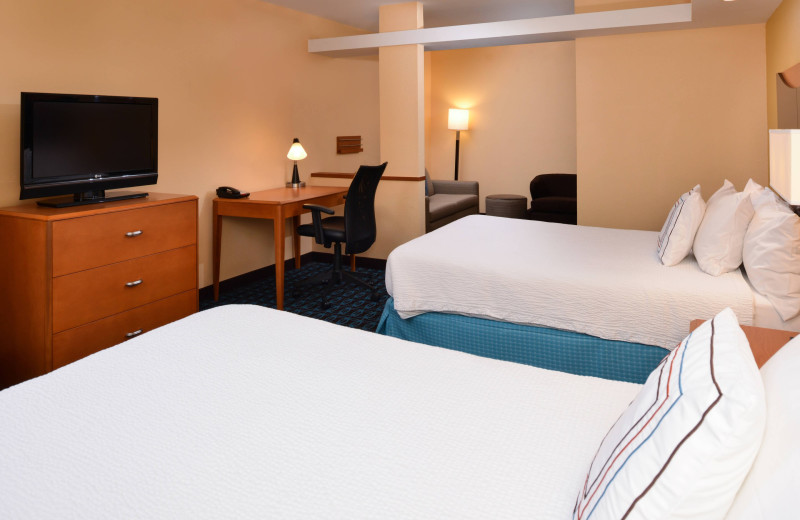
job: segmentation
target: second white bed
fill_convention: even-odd
[[[712,317],[720,308],[732,307],[742,325],[753,325],[755,296],[749,284],[739,270],[716,277],[703,273],[692,256],[672,268],[662,265],[656,256],[656,232],[586,227],[476,215],[464,218],[400,246],[391,253],[387,262],[386,283],[397,313],[404,318],[428,312],[459,314],[526,325],[533,325],[579,332],[606,339],[674,348],[685,335],[691,320]]]

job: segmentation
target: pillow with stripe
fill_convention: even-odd
[[[706,205],[702,198],[699,184],[691,190],[683,194],[673,206],[664,225],[658,237],[657,246],[658,255],[662,263],[667,266],[673,266],[682,261],[691,251],[695,236],[704,216]]]
[[[764,431],[766,408],[763,384],[747,340],[732,310],[726,309],[692,333],[662,361],[649,377],[639,394],[610,430],[598,449],[576,503],[572,519],[595,520],[690,518],[723,519],[758,452]]]

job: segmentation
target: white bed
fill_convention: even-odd
[[[639,390],[639,385],[564,374],[412,343],[260,307],[227,306],[200,313],[0,393],[0,518],[486,518],[519,517],[568,518],[589,461],[606,431]]]
[[[732,307],[741,324],[800,330],[800,320],[784,323],[766,299],[754,290],[739,270],[716,277],[703,273],[691,255],[677,265],[668,268],[660,263],[656,254],[656,232],[586,227],[476,215],[466,217],[396,248],[387,260],[386,283],[395,309],[402,319],[429,312],[457,314],[513,323],[573,331],[601,338],[672,349],[685,336],[690,320],[711,317],[721,308]]]
[[[640,390],[640,385],[572,375],[411,343],[261,307],[229,306],[205,311],[93,355],[41,377],[0,391],[0,518],[173,518],[570,518],[589,465],[604,435]],[[735,504],[739,519],[753,518],[752,508],[759,509],[761,487],[745,482],[747,500]],[[780,407],[774,411],[780,426],[796,430],[800,422],[794,391],[786,394],[791,413]],[[773,504],[791,494],[797,479],[790,463],[785,485],[769,487]],[[758,458],[754,471],[775,475],[775,460],[787,460],[782,454]],[[793,350],[791,377],[800,361],[800,349]],[[768,436],[795,438],[768,428]]]

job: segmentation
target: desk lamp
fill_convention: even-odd
[[[297,188],[305,186],[305,182],[301,182],[299,176],[297,164],[297,160],[302,160],[306,158],[307,154],[297,138],[293,138],[293,142],[287,155],[287,158],[294,161],[292,179],[290,183],[287,183],[287,187]]]
[[[460,146],[460,130],[468,130],[469,116],[469,110],[463,109],[456,109],[450,108],[448,116],[448,129],[452,130],[456,130],[455,168],[455,180],[458,180],[459,150]]]

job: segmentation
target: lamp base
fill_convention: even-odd
[[[305,187],[306,185],[306,183],[302,181],[298,183],[287,182],[286,185],[287,188],[296,188]]]

